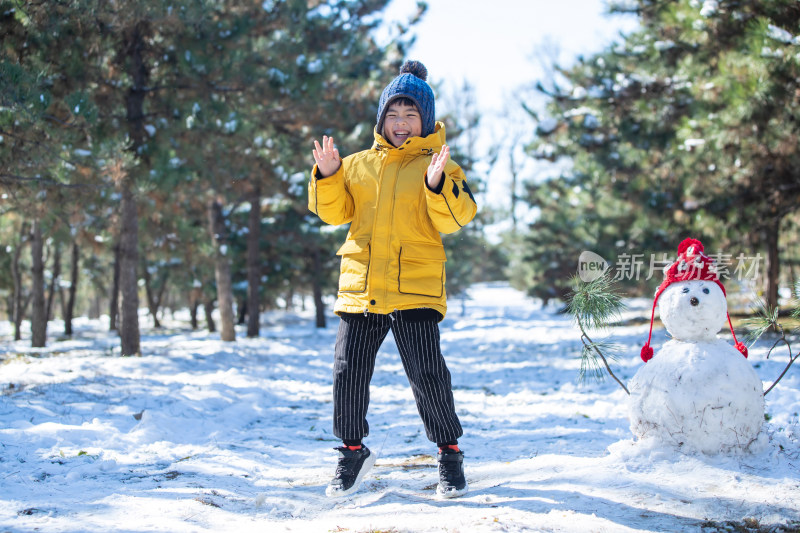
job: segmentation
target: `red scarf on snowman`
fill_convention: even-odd
[[[719,278],[717,270],[712,259],[703,253],[704,247],[698,239],[687,238],[678,245],[678,258],[665,270],[664,279],[655,293],[650,322],[650,330],[647,343],[641,348],[641,357],[644,362],[649,361],[653,356],[654,351],[650,345],[655,310],[659,296],[670,284],[682,281],[712,281],[718,284],[726,297],[726,291]],[[732,334],[736,349],[746,357],[748,356],[747,347],[736,339],[729,314],[727,314],[728,323]]]

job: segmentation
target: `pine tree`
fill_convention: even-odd
[[[296,154],[267,153],[269,146],[286,147],[285,138],[303,138],[310,147],[311,125],[339,121],[346,135],[361,119],[362,101],[370,103],[388,65],[383,58],[388,53],[363,36],[381,23],[376,13],[388,3],[384,0],[365,0],[333,4],[288,0],[264,2],[172,1],[154,0],[124,4],[79,0],[67,3],[3,2],[4,59],[1,64],[2,102],[0,156],[3,162],[2,184],[18,196],[20,212],[39,201],[41,187],[77,185],[82,179],[97,192],[93,201],[105,220],[117,223],[111,230],[118,259],[122,314],[120,328],[122,354],[139,354],[138,283],[142,265],[171,269],[171,254],[182,255],[187,269],[195,269],[210,252],[194,245],[199,240],[211,243],[215,234],[207,221],[210,210],[226,219],[245,198],[260,211],[262,199],[289,198]],[[83,157],[85,172],[63,171],[64,152]],[[225,307],[224,337],[231,338],[230,295],[220,293],[215,300]],[[160,245],[169,234],[181,239],[184,244],[168,251]],[[216,288],[224,293],[232,275],[222,273]],[[213,252],[222,270],[227,261],[221,245]],[[259,255],[254,254],[249,267],[253,271]],[[223,226],[234,232],[239,231],[223,219]]]
[[[721,248],[746,244],[759,248],[765,243],[769,260],[768,300],[777,299],[779,233],[784,219],[798,211],[800,192],[796,178],[798,166],[798,61],[792,45],[800,14],[796,1],[717,3],[642,1],[634,3],[643,27],[602,53],[580,60],[575,67],[561,71],[551,87],[538,87],[549,96],[549,118],[540,119],[539,139],[531,148],[531,155],[551,160],[570,159],[572,166],[562,179],[576,195],[571,206],[549,195],[550,184],[532,190],[531,203],[543,210],[543,221],[571,212],[567,217],[578,223],[554,227],[554,236],[531,233],[546,246],[581,241],[587,214],[607,211],[610,216],[595,218],[604,231],[591,236],[588,245],[612,250],[667,252],[682,238],[693,234]],[[537,275],[541,284],[558,281]]]
[[[83,159],[89,129],[96,116],[96,110],[87,100],[86,95],[71,76],[54,74],[52,67],[53,58],[67,59],[69,51],[57,47],[57,39],[51,33],[41,30],[36,12],[32,12],[26,2],[0,2],[0,28],[4,35],[0,65],[0,183],[6,207],[5,214],[14,213],[30,227],[31,258],[32,344],[37,347],[45,346],[51,304],[46,296],[44,242],[57,237],[58,228],[72,223],[79,224],[77,220],[70,221],[68,206],[80,203],[92,190],[90,167]],[[13,311],[17,334],[25,305],[21,302],[23,277],[19,273],[19,255],[14,253],[12,268],[16,270]]]

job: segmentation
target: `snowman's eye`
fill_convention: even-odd
[[[702,292],[705,294],[709,294],[710,292],[711,291],[707,288],[704,288]]]
[[[689,288],[688,287],[684,287],[682,290],[682,294],[683,292],[684,294],[689,292]]]

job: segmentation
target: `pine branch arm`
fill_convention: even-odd
[[[788,371],[791,366],[800,355],[799,353],[793,357],[790,343],[788,341],[785,336],[785,333],[781,327],[781,337],[773,345],[770,349],[767,355],[767,359],[776,346],[782,342],[786,345],[789,351],[789,362],[776,380],[772,384],[763,394],[765,396],[773,389],[784,376]]]
[[[581,341],[586,347],[594,351],[601,359],[608,373],[622,388],[629,396],[630,393],[626,386],[616,376],[611,369],[605,357],[586,333],[582,323],[579,318],[577,321],[582,334]]]

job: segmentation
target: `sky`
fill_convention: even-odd
[[[481,138],[487,144],[510,132],[508,115],[518,125],[521,111],[518,94],[523,86],[531,86],[545,75],[542,59],[548,64],[554,53],[559,65],[568,65],[577,57],[598,52],[619,38],[620,32],[629,33],[637,27],[637,19],[630,15],[607,15],[607,0],[493,0],[489,2],[478,2],[474,0],[428,0],[428,9],[420,23],[410,30],[418,36],[407,58],[420,60],[428,69],[430,82],[435,86],[440,83],[443,91],[455,89],[465,80],[474,87],[479,110],[482,116]],[[485,186],[484,200],[496,207],[503,207],[511,179],[507,160],[499,159]],[[385,11],[385,20],[407,20],[415,11],[416,2],[411,0],[394,0]],[[523,174],[530,178],[543,170],[529,161]],[[527,102],[533,109],[541,109],[544,99],[536,102]],[[438,105],[441,110],[441,94],[437,94]]]
[[[636,27],[636,18],[631,16],[606,15],[607,4],[606,0],[527,0],[493,0],[489,3],[472,0],[428,0],[428,10],[420,23],[411,30],[418,38],[409,53],[409,58],[418,59],[428,67],[430,81],[435,83],[443,80],[456,82],[465,79],[475,85],[479,101],[488,110],[500,110],[516,88],[537,79],[541,74],[536,57],[555,47],[560,51],[559,59],[568,62],[574,57],[598,51],[618,36],[620,31],[630,31]],[[385,12],[386,18],[402,20],[415,11],[416,2],[409,0],[394,0]]]

